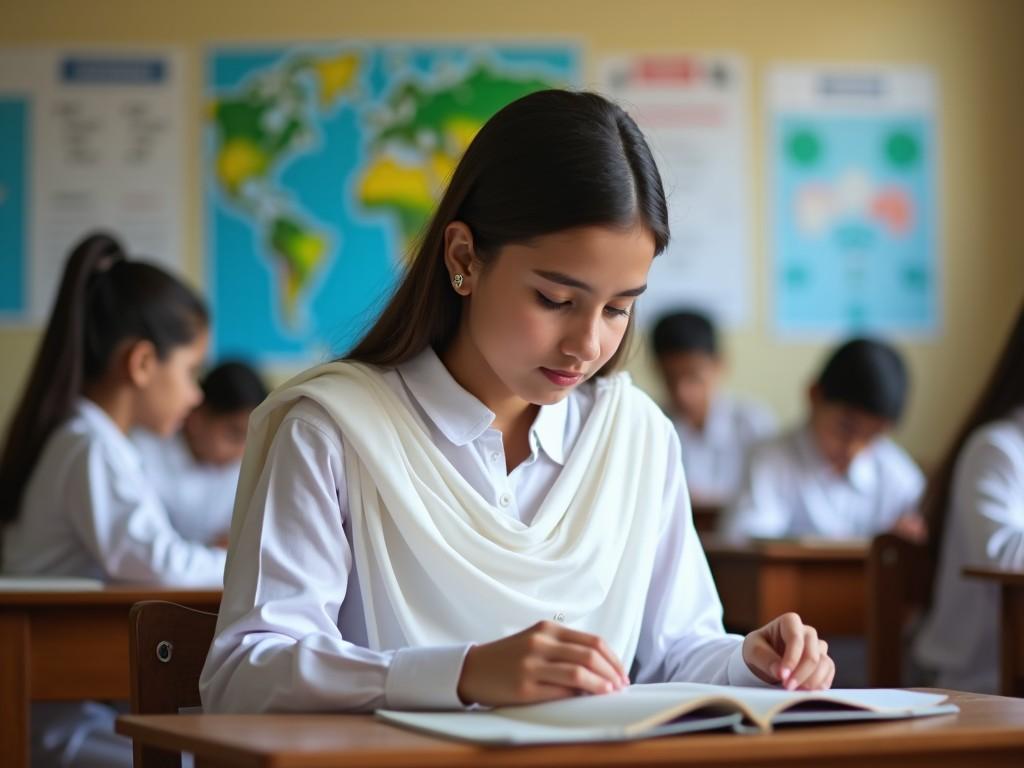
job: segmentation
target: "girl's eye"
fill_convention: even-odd
[[[567,307],[572,303],[568,301],[556,301],[549,298],[538,290],[536,294],[539,303],[544,307],[550,309],[562,309]]]
[[[630,313],[630,310],[611,306],[605,306],[605,312],[610,315],[614,317],[629,317]]]

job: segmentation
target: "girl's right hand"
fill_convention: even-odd
[[[457,689],[460,699],[467,704],[475,703],[490,706],[524,704],[565,698],[583,693],[600,694],[618,690],[630,684],[621,662],[599,636],[570,629],[551,621],[542,621],[519,633],[496,641],[471,647],[465,658]]]

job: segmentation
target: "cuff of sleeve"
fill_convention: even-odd
[[[774,685],[764,681],[753,673],[743,658],[743,644],[741,639],[736,646],[728,661],[727,676],[729,684],[734,686],[753,687],[774,687]]]
[[[385,699],[388,707],[396,709],[465,709],[466,707],[458,697],[457,688],[465,656],[471,644],[445,646],[410,647],[397,650],[389,667],[385,683]]]

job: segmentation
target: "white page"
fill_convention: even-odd
[[[101,590],[105,584],[101,581],[95,579],[68,577],[30,577],[0,576],[0,592],[7,591],[43,592],[48,591],[92,591]]]

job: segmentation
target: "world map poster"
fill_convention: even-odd
[[[207,55],[204,151],[207,282],[213,310],[213,357],[244,357],[257,363],[297,366],[342,354],[356,342],[381,309],[460,156],[483,123],[504,105],[535,90],[575,85],[579,78],[579,52],[571,45],[433,45],[341,43],[213,50]]]

